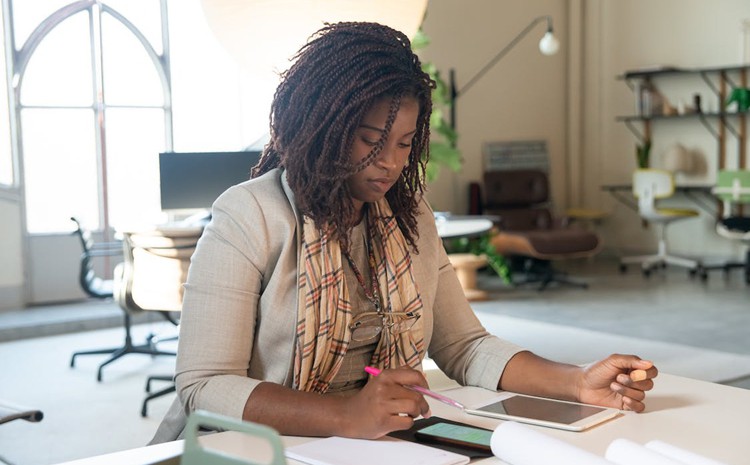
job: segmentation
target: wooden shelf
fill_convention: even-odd
[[[747,137],[746,123],[748,112],[729,112],[720,110],[716,112],[694,112],[679,114],[652,114],[617,116],[616,121],[625,123],[628,129],[643,143],[652,141],[652,123],[671,120],[676,121],[697,120],[704,126],[717,141],[718,169],[725,169],[727,132],[733,135],[738,145],[738,163],[740,168],[746,167]],[[654,89],[652,79],[663,78],[661,82],[678,75],[699,75],[714,95],[722,108],[731,90],[738,87],[748,87],[748,73],[750,65],[732,65],[721,67],[693,68],[659,67],[627,71],[616,78],[625,81],[631,90],[638,93],[639,107],[647,104],[641,93],[645,87]],[[658,90],[656,94],[649,93],[648,96],[658,96]]]

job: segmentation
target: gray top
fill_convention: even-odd
[[[293,197],[281,170],[274,170],[260,177],[230,188],[217,199],[212,209],[212,220],[207,226],[192,257],[185,288],[176,371],[177,398],[159,427],[152,444],[181,438],[188,413],[198,408],[241,419],[248,396],[259,383],[267,381],[291,387],[293,379],[294,342],[297,319],[297,290],[301,219],[294,206]],[[438,235],[432,210],[422,200],[418,223],[420,235],[417,242],[419,254],[412,254],[414,276],[424,305],[423,316],[424,339],[429,355],[443,372],[461,384],[496,389],[505,365],[521,348],[489,334],[482,326],[468,304]]]

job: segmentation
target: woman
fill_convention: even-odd
[[[403,385],[428,386],[419,368],[426,352],[448,376],[461,383],[641,411],[646,390],[652,389],[656,368],[634,356],[615,355],[584,368],[551,362],[488,334],[470,309],[437,234],[433,214],[424,198],[424,160],[420,155],[428,149],[432,83],[403,33],[373,23],[341,23],[326,26],[298,53],[294,65],[283,75],[271,109],[271,139],[250,181],[229,189],[214,203],[213,216],[195,251],[185,289],[176,377],[179,396],[157,432],[154,443],[180,437],[188,413],[199,408],[272,426],[284,435],[375,437],[412,426],[415,417],[431,415],[426,399]],[[627,374],[634,369],[646,370],[649,378],[634,382]],[[370,364],[385,371],[369,379],[363,368]]]

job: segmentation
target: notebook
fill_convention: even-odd
[[[460,465],[469,463],[469,457],[451,452],[415,443],[387,437],[376,440],[369,440],[334,437],[330,437],[286,448],[285,454],[288,458],[312,465],[379,465],[388,464],[411,465]]]

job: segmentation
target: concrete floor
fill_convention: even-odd
[[[634,266],[626,273],[621,273],[615,260],[600,257],[593,261],[583,260],[560,263],[571,278],[584,281],[589,285],[588,289],[552,285],[542,292],[534,285],[510,287],[489,272],[479,271],[479,287],[489,292],[490,300],[472,303],[475,309],[489,310],[508,316],[627,336],[746,355],[750,354],[750,286],[744,282],[741,269],[726,275],[720,271],[713,271],[706,282],[690,277],[685,269],[667,268],[645,279]],[[12,311],[0,311],[0,342],[113,327],[122,325],[122,312],[113,301],[88,300],[64,305],[41,306]],[[147,312],[136,316],[134,323],[163,321],[159,316]]]

